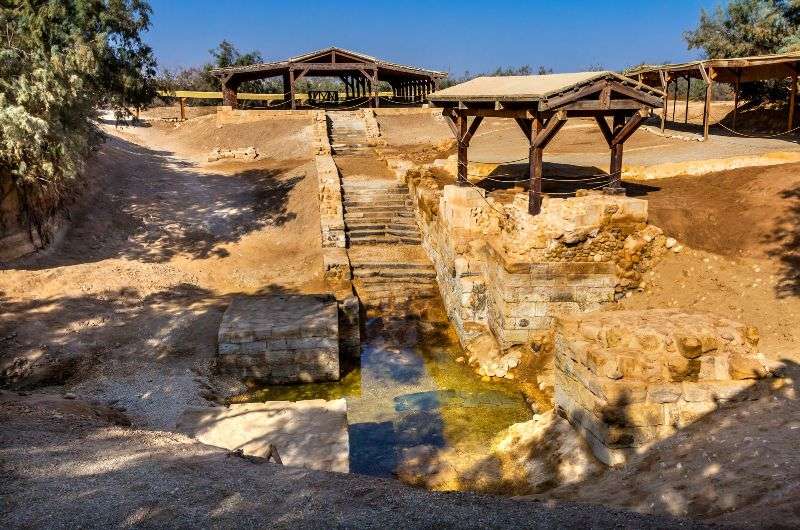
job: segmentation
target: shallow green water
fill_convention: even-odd
[[[391,320],[373,319],[368,322],[366,336],[362,343],[361,357],[344,366],[345,374],[339,382],[266,387],[236,398],[232,402],[346,398],[348,406],[351,472],[391,477],[403,449],[423,444],[443,448],[455,448],[466,453],[487,450],[496,434],[513,423],[526,421],[532,417],[532,411],[514,384],[506,381],[483,382],[469,367],[454,360],[462,354],[453,332],[447,324],[403,319]]]

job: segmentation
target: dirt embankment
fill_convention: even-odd
[[[24,387],[65,384],[67,390],[125,406],[137,424],[169,429],[186,403],[203,404],[202,396],[210,397],[206,379],[215,351],[215,337],[221,315],[232,295],[239,293],[320,291],[323,287],[316,174],[306,150],[290,150],[290,139],[276,155],[251,162],[200,164],[191,161],[192,154],[205,148],[193,139],[204,135],[206,118],[197,118],[168,133],[152,128],[109,129],[112,135],[90,163],[89,179],[95,192],[74,212],[71,227],[61,244],[0,269],[0,373],[4,385]],[[260,137],[254,133],[248,138],[230,141],[256,141]]]

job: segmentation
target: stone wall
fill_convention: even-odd
[[[620,296],[628,289],[639,287],[643,274],[665,250],[666,239],[658,228],[647,224],[647,202],[639,199],[580,191],[577,197],[565,199],[545,198],[541,214],[534,217],[527,214],[527,194],[519,193],[509,205],[485,197],[485,191],[476,187],[448,185],[441,189],[425,171],[409,171],[406,176],[415,200],[418,220],[423,230],[423,245],[435,265],[440,291],[451,320],[479,373],[504,376],[520,355],[508,356],[515,346],[529,346],[543,334],[550,331],[559,315],[592,311]],[[481,348],[471,348],[471,343],[488,334],[497,345],[487,354],[486,341],[481,339]]]
[[[218,369],[222,374],[234,376],[241,380],[272,384],[339,380],[339,326],[338,303],[332,295],[275,295],[259,297],[236,297],[225,312],[218,334]]]
[[[317,155],[331,155],[332,151],[330,143],[330,139],[328,134],[326,114],[324,110],[314,110],[312,116],[312,123],[314,139]]]
[[[745,398],[753,380],[770,374],[770,367],[765,357],[757,352],[758,334],[754,328],[707,313],[689,313],[676,310],[610,312],[559,318],[555,331],[555,402],[559,410],[585,437],[597,457],[608,465],[622,464],[634,453],[688,425],[716,409],[720,402]]]
[[[373,146],[382,145],[386,143],[381,137],[380,127],[376,118],[375,109],[366,108],[361,110],[364,119],[367,141],[368,145]]]
[[[340,179],[338,169],[331,155],[318,155],[315,159],[316,170],[318,181],[322,243],[322,247],[331,247],[346,248],[346,237],[344,219],[344,212]]]
[[[218,125],[246,123],[257,121],[273,119],[282,120],[301,120],[308,121],[313,118],[317,111],[313,110],[255,110],[233,109],[229,106],[217,106],[216,120]]]

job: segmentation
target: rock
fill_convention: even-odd
[[[551,410],[528,421],[512,425],[497,436],[493,446],[494,455],[500,460],[503,479],[506,484],[510,482],[514,489],[534,493],[544,492],[556,486],[583,482],[602,470],[602,466],[593,456],[590,448],[580,435],[573,429],[568,422]]]
[[[668,237],[665,241],[665,242],[664,246],[669,249],[671,249],[677,245],[677,241],[676,239],[672,237]]]
[[[71,399],[76,399],[77,395],[71,392],[66,392],[63,397],[66,399],[73,400]]]

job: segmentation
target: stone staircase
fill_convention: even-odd
[[[342,178],[342,185],[346,233],[349,246],[410,244],[417,245],[421,244],[421,236],[416,222],[408,189],[405,185],[391,179],[372,179],[368,177],[357,176]]]
[[[367,143],[367,137],[366,124],[360,111],[331,111],[326,113],[328,133],[333,154],[337,155],[358,156],[369,156],[373,154]]]
[[[420,245],[396,245],[389,247],[366,247],[352,248],[349,253],[356,290],[362,302],[367,308],[381,310],[390,310],[396,307],[406,307],[409,302],[432,299],[439,296],[435,270]]]

